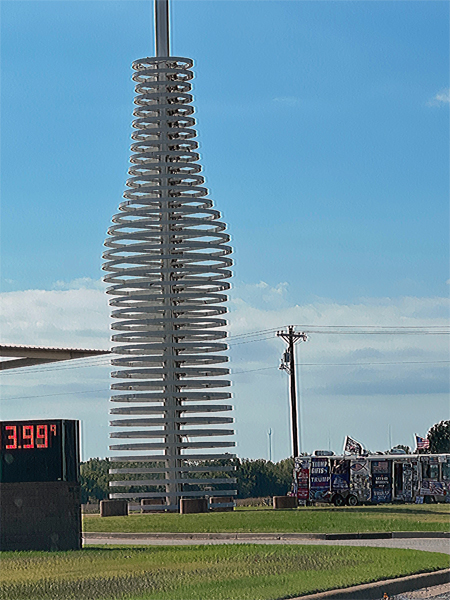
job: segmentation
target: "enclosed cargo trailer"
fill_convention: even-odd
[[[336,506],[366,504],[377,504],[395,502],[412,503],[450,502],[450,454],[400,454],[336,455],[330,452],[317,451],[312,455],[295,458],[293,491],[301,505],[323,502],[332,503]]]

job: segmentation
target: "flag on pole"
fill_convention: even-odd
[[[427,449],[430,447],[430,443],[428,439],[427,438],[423,438],[419,436],[417,434],[415,435],[416,441],[416,449],[419,450],[423,449]]]
[[[361,455],[363,452],[363,447],[361,443],[360,443],[348,436],[346,436],[344,444],[344,453],[347,452],[351,454],[356,454]]]

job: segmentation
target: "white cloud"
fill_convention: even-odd
[[[88,289],[101,290],[104,292],[107,286],[102,280],[96,280],[86,277],[78,278],[68,282],[60,280],[56,281],[53,287],[56,290],[83,290]]]
[[[439,106],[441,105],[450,103],[450,88],[446,88],[448,89],[444,89],[435,95],[432,100],[431,99],[428,103],[429,106]]]
[[[440,335],[328,335],[311,332],[308,342],[297,345],[302,403],[304,443],[307,450],[327,446],[329,437],[333,449],[339,450],[344,435],[353,433],[374,449],[385,449],[387,445],[387,425],[391,424],[396,443],[411,444],[411,428],[425,432],[435,422],[448,416],[448,362],[449,358],[448,337]],[[261,296],[269,292],[256,284],[251,303],[241,299],[237,286],[231,301],[230,324],[231,336],[262,329],[279,328],[291,324],[307,330],[317,326],[404,326],[411,327],[446,326],[450,303],[447,298],[375,298],[347,304],[324,300],[301,306],[289,306],[267,309]],[[274,334],[260,342],[230,345],[238,430],[245,434],[241,442],[242,454],[247,456],[256,445],[264,452],[268,426],[274,430],[275,455],[280,456],[289,454],[288,377],[277,369],[285,345]]]
[[[273,98],[273,101],[287,106],[295,106],[299,104],[300,104],[301,100],[300,98],[293,96],[284,96],[282,97],[277,97]]]
[[[68,290],[28,290],[1,294],[1,308],[0,327],[2,342],[14,344],[104,348],[108,348],[109,330],[108,308],[106,295],[103,290],[85,287],[71,288],[68,283]]]
[[[438,335],[331,335],[311,332],[308,341],[297,346],[299,367],[303,440],[305,450],[330,446],[339,451],[344,436],[348,434],[360,439],[373,449],[385,449],[387,445],[387,424],[392,425],[394,443],[411,443],[410,435],[416,431],[424,434],[433,423],[448,416],[448,363],[449,355],[447,336]],[[274,456],[277,460],[290,454],[288,376],[277,368],[285,345],[272,331],[256,343],[233,336],[292,325],[309,330],[316,326],[446,326],[450,301],[445,298],[369,298],[346,304],[323,299],[304,305],[292,305],[288,298],[286,282],[274,286],[262,282],[255,284],[237,283],[233,289],[229,305],[230,352],[239,456],[267,456],[267,429],[272,427]],[[2,311],[0,325],[3,343],[104,348],[109,346],[109,309],[102,283],[82,280],[58,285],[62,289],[9,292],[1,295]],[[86,430],[84,456],[106,456],[107,440],[109,366],[88,367],[74,361],[65,364],[2,374],[2,418],[23,418],[50,415],[84,419]]]
[[[247,284],[243,282],[236,282],[233,287],[232,291],[230,295],[232,299],[230,304],[236,308],[242,303],[246,305],[256,306],[260,306],[265,309],[277,310],[286,307],[288,302],[287,295],[289,286],[287,282],[280,283],[275,286],[271,286],[265,282],[262,281],[256,284]]]

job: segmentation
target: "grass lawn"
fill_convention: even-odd
[[[233,512],[182,515],[178,514],[158,514],[132,515],[125,517],[112,517],[102,518],[98,515],[84,515],[83,520],[83,530],[87,532],[166,532],[170,533],[179,532],[193,533],[198,532],[274,532],[278,533],[293,532],[341,533],[348,532],[419,531],[450,531],[450,504],[439,505],[393,505],[337,508],[331,507],[304,508],[276,511],[272,509],[239,509]]]
[[[0,599],[5,600],[236,600],[266,600],[283,598],[420,572],[441,569],[449,566],[449,557],[443,554],[405,550],[361,547],[298,546],[243,545],[158,547],[147,548],[129,547],[91,548],[69,552],[1,552]]]

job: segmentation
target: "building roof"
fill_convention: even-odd
[[[0,357],[7,357],[7,360],[0,361],[0,370],[13,369],[17,368],[62,361],[101,355],[110,354],[110,350],[87,349],[69,348],[61,348],[34,346],[30,346],[7,344],[0,344]]]

